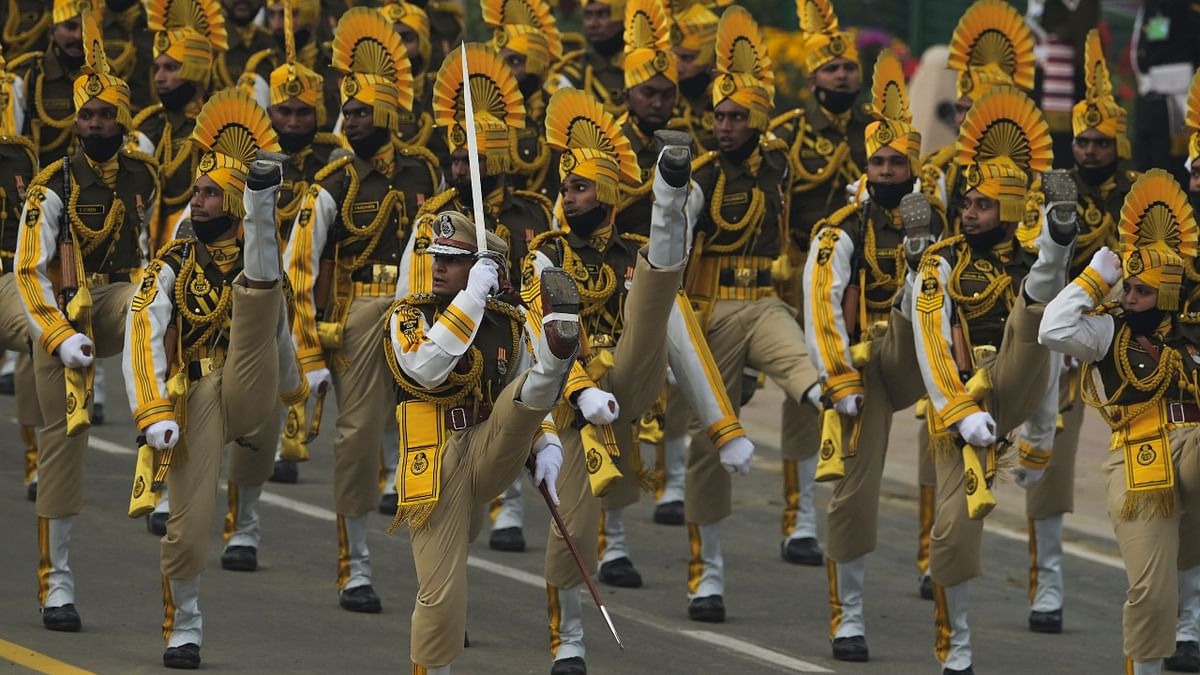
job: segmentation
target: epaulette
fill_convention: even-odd
[[[764,151],[777,151],[786,152],[788,149],[788,144],[778,137],[771,135],[773,136],[763,138],[760,142],[760,148]]]
[[[16,135],[0,134],[0,144],[18,146],[25,150],[36,166],[37,159],[37,150],[31,139],[20,135]]]
[[[843,205],[828,216],[817,221],[812,228],[809,234],[810,241],[815,241],[819,233],[827,227],[838,228],[852,214],[856,213],[861,205],[861,203]]]
[[[328,132],[317,132],[314,137],[312,143],[315,144],[319,144],[328,145],[336,147],[344,147],[342,137],[336,134]]]
[[[555,239],[565,239],[567,235],[566,231],[558,230],[552,230],[536,235],[530,242],[528,248],[531,253],[541,248],[548,242]]]
[[[1124,173],[1127,180],[1131,185],[1136,182],[1138,178],[1142,175],[1140,172],[1133,170],[1126,170]]]
[[[176,268],[182,264],[184,247],[189,244],[198,244],[198,240],[193,237],[185,237],[171,240],[162,246],[154,257],[155,259],[160,260]]]
[[[635,244],[639,247],[646,246],[648,245],[650,241],[649,237],[632,233],[620,233],[620,238]]]
[[[65,159],[58,159],[42,169],[33,179],[30,183],[30,187],[45,185],[49,180],[62,171],[62,167]]]
[[[157,103],[149,106],[140,111],[132,120],[132,126],[135,130],[141,126],[146,120],[162,111],[164,107],[162,103]]]
[[[318,171],[314,177],[314,181],[320,181],[324,179],[353,162],[353,155],[349,155],[331,161],[330,163]]]
[[[965,242],[965,237],[962,235],[954,235],[929,245],[923,254],[923,258],[933,255],[940,255],[948,250],[953,248],[959,244]]]
[[[243,74],[252,73],[257,73],[258,66],[266,59],[270,57],[273,52],[273,48],[265,48],[249,56],[243,70]]]
[[[34,51],[32,52],[28,52],[14,59],[8,63],[5,69],[9,72],[15,72],[23,66],[39,59],[44,55],[44,51]]]
[[[402,156],[408,156],[417,157],[426,161],[435,167],[440,167],[440,162],[435,154],[426,147],[409,145],[401,142],[396,142],[396,146]]]
[[[768,130],[772,130],[793,120],[804,112],[804,108],[795,108],[791,110],[771,119],[768,125]]]
[[[719,156],[719,152],[714,150],[715,151],[708,151],[693,159],[692,164],[692,170],[693,172],[701,168],[710,163]]]
[[[133,149],[126,145],[120,149],[121,155],[131,158],[146,164],[153,174],[157,174],[159,170],[159,164],[155,158],[139,150]]]
[[[543,194],[533,191],[521,189],[513,190],[513,195],[528,199],[537,203],[545,209],[549,214],[553,209],[553,202]]]

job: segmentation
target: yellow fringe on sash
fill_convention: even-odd
[[[396,419],[399,429],[400,446],[396,482],[399,505],[396,515],[388,529],[389,534],[403,524],[408,523],[410,529],[420,529],[425,525],[435,509],[440,496],[440,480],[442,459],[448,438],[444,423],[445,407],[436,403],[414,400],[402,402],[396,409]]]

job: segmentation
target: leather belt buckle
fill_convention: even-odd
[[[754,279],[754,272],[751,268],[741,267],[735,270],[735,285],[740,288],[748,288],[752,286]]]
[[[461,407],[450,408],[447,417],[448,425],[452,430],[459,431],[464,430],[469,427],[465,408]]]
[[[374,264],[372,267],[372,282],[383,284],[395,284],[398,278],[398,266],[385,264]]]
[[[1168,418],[1171,423],[1182,423],[1186,422],[1186,411],[1183,402],[1168,402]]]

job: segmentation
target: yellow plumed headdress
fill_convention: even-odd
[[[720,17],[702,2],[693,2],[685,7],[679,7],[673,3],[673,14],[672,41],[678,47],[685,50],[697,52],[696,64],[707,65],[714,62],[716,36]]]
[[[53,0],[51,15],[51,22],[55,24],[66,22],[87,12],[91,12],[98,20],[102,20],[103,8],[97,0]]]
[[[563,54],[563,45],[556,21],[545,0],[481,0],[482,20],[494,31],[492,42],[497,49],[507,48],[527,56],[526,71],[543,78],[550,67],[561,59]]]
[[[1198,233],[1195,218],[1186,193],[1170,173],[1161,169],[1152,169],[1140,175],[1125,198],[1120,214],[1119,230],[1120,238],[1120,252],[1126,276],[1135,276],[1158,290],[1158,308],[1171,311],[1179,309],[1181,284],[1185,275],[1185,268],[1191,265],[1197,254]]]
[[[81,75],[73,81],[73,98],[75,109],[79,110],[92,99],[98,99],[114,106],[117,111],[117,120],[128,133],[132,128],[130,108],[130,91],[126,82],[111,72],[105,50],[98,16],[86,9],[82,15],[84,63]]]
[[[285,62],[270,73],[270,105],[278,105],[294,98],[316,109],[317,122],[319,126],[324,125],[326,116],[323,89],[323,77],[298,61],[295,43],[292,9],[295,0],[281,0],[284,10]]]
[[[418,50],[424,64],[421,68],[428,68],[432,52],[430,20],[425,10],[420,6],[401,0],[391,0],[380,9],[387,19],[393,23],[403,24],[416,33],[418,40]]]
[[[1186,126],[1192,130],[1188,148],[1188,163],[1189,169],[1192,164],[1200,160],[1200,69],[1193,76],[1187,99],[1187,107],[1185,119]]]
[[[1085,98],[1074,105],[1072,112],[1072,132],[1076,136],[1091,128],[1115,140],[1119,157],[1125,159],[1131,158],[1130,144],[1126,134],[1126,113],[1114,98],[1111,80],[1098,30],[1092,29],[1087,36],[1084,59],[1084,77],[1086,88]]]
[[[180,76],[185,80],[204,84],[210,82],[214,59],[214,51],[228,49],[228,40],[223,11],[218,0],[146,0],[148,28],[156,32],[153,48],[154,58],[164,54],[181,63]]]
[[[640,182],[641,173],[628,139],[615,119],[593,95],[579,89],[567,88],[555,93],[548,104],[545,123],[547,144],[562,153],[560,164],[560,176],[564,179],[571,173],[596,183],[598,200],[606,204],[616,206],[621,199],[621,184],[636,185]]]
[[[373,107],[374,126],[398,131],[401,110],[412,111],[414,94],[411,66],[403,43],[391,24],[379,10],[363,7],[355,7],[343,14],[336,27],[332,47],[332,66],[347,75],[340,84],[342,105],[352,98]]]
[[[1003,0],[977,0],[961,17],[953,33],[949,47],[947,67],[958,72],[957,91],[959,97],[968,96],[977,101],[992,86],[1010,84],[1027,91],[1033,89],[1035,69],[1034,38],[1023,18],[1013,6]]]
[[[805,70],[809,73],[813,73],[830,61],[841,58],[857,63],[859,56],[854,40],[850,34],[840,30],[838,19],[830,0],[796,0],[797,13],[801,32],[804,37]]]
[[[523,98],[512,72],[495,51],[480,43],[469,43],[465,46],[479,152],[486,158],[488,172],[493,175],[507,172],[511,166],[510,129],[524,128],[526,112]],[[463,48],[459,47],[447,55],[438,72],[433,92],[434,121],[446,131],[450,153],[467,146],[462,67]]]
[[[1053,159],[1051,138],[1044,117],[1032,100],[1017,88],[1007,85],[994,87],[973,104],[964,121],[957,141],[956,162],[962,167],[967,191],[974,190],[999,202],[1002,222],[1021,222],[1025,212],[1026,195],[1031,175],[1049,170]]]
[[[678,83],[678,69],[675,55],[671,49],[670,30],[670,19],[661,0],[629,0],[625,7],[625,25],[624,34],[625,46],[624,79],[626,89],[631,89],[661,74],[673,83]]]
[[[712,101],[714,108],[729,98],[748,110],[750,127],[760,130],[765,130],[774,106],[774,77],[771,60],[757,23],[746,9],[735,5],[726,9],[721,18],[717,32],[716,55],[717,74],[712,85]]]
[[[244,217],[243,195],[250,165],[258,149],[279,152],[278,140],[266,113],[251,96],[236,88],[230,88],[214,94],[205,104],[199,114],[191,138],[204,150],[197,168],[197,177],[208,176],[224,190],[223,206],[226,213],[235,218]]]
[[[896,56],[889,50],[884,50],[878,57],[875,64],[872,87],[872,99],[877,120],[867,125],[865,132],[866,149],[868,157],[875,154],[882,146],[890,147],[908,158],[911,171],[915,172],[920,165],[921,135],[912,124],[912,118],[902,66]]]

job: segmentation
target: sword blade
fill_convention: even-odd
[[[487,251],[481,176],[477,136],[474,121],[474,112],[470,84],[470,75],[467,59],[467,48],[464,40],[460,48],[460,54],[462,67],[463,93],[465,118],[464,123],[469,155],[469,167],[472,190],[472,202],[478,253],[483,253]]]

